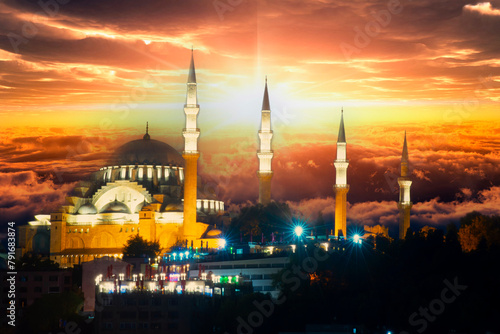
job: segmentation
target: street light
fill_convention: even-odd
[[[362,241],[361,237],[357,234],[356,233],[353,237],[353,242],[357,244],[361,244],[362,242]]]
[[[220,239],[219,242],[219,247],[221,248],[225,248],[227,243],[226,239]]]
[[[297,237],[300,237],[303,233],[304,230],[303,229],[301,226],[297,226],[294,228],[294,232]]]

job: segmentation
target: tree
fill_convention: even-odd
[[[19,270],[55,270],[59,269],[59,264],[47,258],[42,257],[42,255],[31,252],[27,252],[20,258],[15,267]]]
[[[474,251],[483,248],[489,248],[493,246],[500,246],[500,216],[489,216],[483,215],[477,212],[471,212],[465,216],[460,220],[461,226],[458,233],[462,250],[466,252]]]
[[[251,235],[258,238],[263,232],[267,237],[272,233],[280,233],[286,231],[288,228],[292,217],[290,207],[285,203],[272,202],[265,206],[258,204],[242,208],[240,214],[232,220],[231,225],[232,234],[237,235],[241,232],[248,237]]]
[[[160,254],[160,246],[158,241],[148,241],[144,239],[138,235],[134,235],[129,238],[123,249],[124,258],[143,257],[153,258]]]
[[[68,292],[44,294],[31,305],[25,309],[20,326],[20,332],[25,333],[60,332],[62,327],[66,322],[75,321],[75,325],[83,320],[77,313],[81,308],[83,304],[83,297],[81,293],[70,291]]]

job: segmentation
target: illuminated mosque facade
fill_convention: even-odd
[[[66,204],[51,214],[39,214],[27,225],[18,227],[18,257],[30,251],[50,253],[50,258],[65,268],[105,256],[122,257],[123,248],[130,237],[136,234],[150,241],[158,241],[162,249],[167,249],[177,244],[194,249],[206,250],[223,247],[225,243],[221,230],[208,223],[224,215],[224,203],[214,196],[198,192],[198,139],[201,131],[197,126],[197,117],[200,109],[197,98],[197,86],[194,59],[192,53],[187,84],[187,95],[184,107],[186,123],[182,133],[184,140],[184,150],[181,154],[168,144],[151,138],[147,126],[144,138],[131,141],[118,148],[107,165],[91,175],[90,181],[81,181],[66,199]],[[271,110],[266,78],[261,115],[261,126],[258,133],[259,141],[258,157],[259,203],[266,205],[271,202],[272,161],[273,157],[272,143]],[[347,195],[349,188],[347,181],[347,146],[342,109],[337,144],[337,154],[334,163],[336,174],[336,182],[333,188],[335,195],[335,220],[334,235],[336,239],[347,237]],[[409,177],[408,153],[405,133],[401,164],[401,177],[397,179],[400,186],[399,211],[399,237],[403,239],[410,224],[410,191],[411,181]]]

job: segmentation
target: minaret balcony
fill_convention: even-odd
[[[342,169],[347,169],[349,164],[348,160],[335,160],[334,163],[335,168]]]
[[[194,133],[200,133],[200,129],[198,128],[183,128],[183,134]]]
[[[187,113],[186,109],[187,109],[192,113],[198,113],[198,112],[200,108],[199,104],[185,104],[184,107],[185,112]],[[194,110],[195,112],[192,111]]]

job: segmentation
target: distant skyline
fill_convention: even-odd
[[[444,225],[475,209],[485,214],[500,214],[500,51],[500,1],[373,1],[354,2],[332,1],[175,1],[153,0],[139,4],[116,1],[61,1],[44,8],[35,0],[21,1],[5,0],[0,5],[0,172],[0,221],[14,220],[20,223],[33,219],[33,214],[56,208],[75,184],[103,166],[115,147],[142,136],[149,121],[151,138],[165,141],[181,151],[187,75],[192,46],[194,50],[200,107],[198,122],[201,132],[199,169],[203,179],[213,185],[230,210],[258,199],[257,158],[258,132],[265,76],[268,80],[274,138],[272,199],[286,202],[306,219],[315,220],[320,211],[327,220],[332,218],[335,150],[341,107],[344,111],[349,166],[348,223],[397,225],[397,183],[404,131],[407,131],[412,184],[412,223]]]

